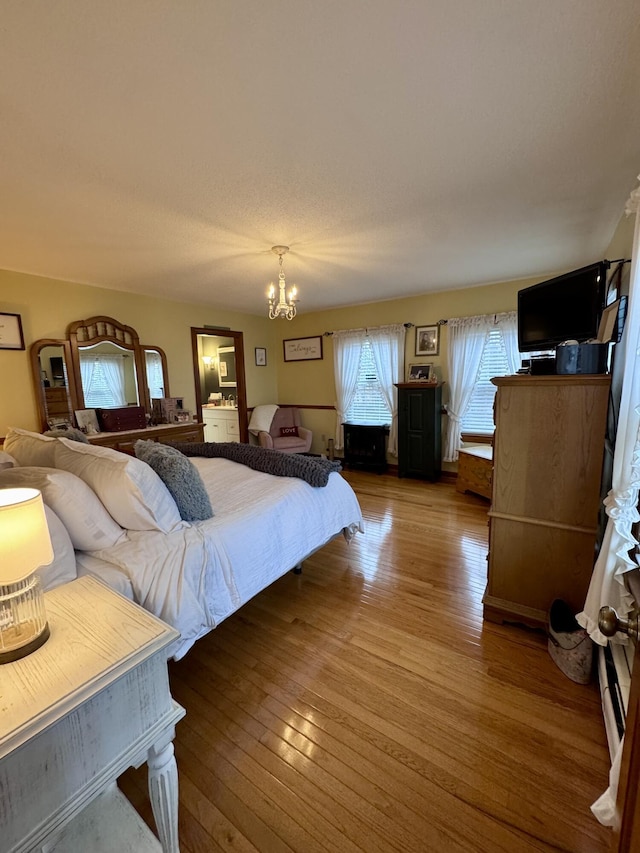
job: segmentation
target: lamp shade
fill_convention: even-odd
[[[14,584],[26,578],[41,566],[49,564],[53,559],[53,552],[41,494],[39,490],[26,488],[0,489],[0,585]]]

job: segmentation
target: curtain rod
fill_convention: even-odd
[[[494,316],[494,322],[497,322],[497,318],[505,314],[516,313],[514,312],[506,312],[491,312],[485,315],[470,315],[473,316]],[[448,325],[449,319],[441,319],[437,321],[436,325],[441,326]]]
[[[408,322],[403,324],[406,329],[414,327],[415,324]],[[331,336],[335,333],[332,331],[325,331],[322,335],[326,337]],[[366,331],[370,328],[380,328],[378,327],[364,327],[363,330]],[[352,331],[357,331],[355,330],[349,330]]]

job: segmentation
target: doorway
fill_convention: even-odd
[[[192,346],[196,403],[199,421],[204,421],[204,413],[212,408],[237,408],[240,441],[248,444],[248,428],[243,333],[223,328],[191,327]]]

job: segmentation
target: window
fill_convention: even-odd
[[[158,352],[147,350],[145,353],[145,362],[147,378],[147,383],[150,399],[164,397],[164,378],[162,360]]]
[[[346,420],[351,423],[358,424],[383,425],[391,423],[391,412],[383,394],[377,374],[371,342],[367,339],[362,344],[360,354],[356,392],[352,403],[346,414]]]
[[[510,375],[514,372],[510,366],[501,329],[497,326],[489,331],[484,346],[479,369],[469,405],[461,421],[462,432],[481,433],[493,433],[494,429],[493,414],[493,403],[497,388],[490,381],[492,377]]]
[[[104,408],[126,406],[124,365],[122,356],[101,355],[94,357],[80,357],[82,384],[85,406],[89,408]]]

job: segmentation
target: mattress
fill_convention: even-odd
[[[192,461],[200,473],[212,503],[215,517],[167,534],[157,531],[129,531],[125,540],[110,548],[91,552],[91,562],[79,553],[78,566],[110,582],[124,574],[129,582],[135,601],[177,629],[182,636],[168,651],[176,660],[183,656],[198,638],[204,635],[251,598],[343,530],[363,531],[362,515],[355,493],[339,473],[331,473],[327,487],[315,488],[296,478],[276,477],[227,460],[193,457]]]

